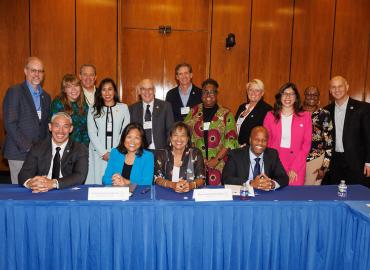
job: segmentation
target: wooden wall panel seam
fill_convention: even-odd
[[[293,15],[292,16],[292,23],[291,34],[290,51],[289,71],[289,74],[288,81],[291,82],[291,76],[292,66],[293,48],[294,35],[295,19],[295,5],[296,1],[294,0],[293,0],[293,4],[292,11]]]
[[[249,39],[248,56],[247,75],[247,81],[249,82],[251,80],[250,75],[250,67],[251,51],[252,33],[253,14],[253,4],[254,0],[251,0],[250,9],[250,20],[249,35]]]
[[[329,81],[332,76],[333,61],[334,57],[334,49],[335,35],[336,25],[336,21],[337,1],[339,0],[335,0],[334,14],[333,19],[334,20],[332,36],[332,47],[331,45],[332,53],[331,57],[330,72],[330,76]],[[330,95],[329,93],[329,97],[330,99]]]

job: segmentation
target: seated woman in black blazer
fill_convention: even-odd
[[[171,188],[178,193],[187,192],[205,184],[205,169],[203,157],[201,151],[197,148],[191,146],[191,132],[189,127],[182,122],[176,122],[171,129],[170,133],[168,146],[164,149],[158,150],[155,151],[155,184],[168,188]]]

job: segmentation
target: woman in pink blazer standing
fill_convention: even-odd
[[[304,112],[302,109],[300,96],[296,87],[293,83],[285,83],[279,90],[275,97],[276,100],[274,106],[273,111],[268,112],[264,120],[264,126],[268,129],[269,135],[268,146],[277,150],[282,163],[289,177],[289,185],[304,185],[306,166],[306,158],[310,150],[312,134],[312,124],[310,112]]]

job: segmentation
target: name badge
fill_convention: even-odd
[[[209,130],[210,124],[210,122],[204,122],[203,125],[203,130]]]
[[[38,117],[40,121],[41,119],[41,111],[37,111]]]
[[[107,131],[112,131],[112,122],[108,122],[107,125]]]
[[[187,115],[190,111],[190,107],[181,107],[181,115],[185,115],[186,114]]]
[[[145,129],[152,129],[152,121],[145,121],[143,127]]]

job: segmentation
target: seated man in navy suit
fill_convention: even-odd
[[[30,189],[34,192],[46,192],[52,189],[62,189],[70,186],[83,184],[86,178],[88,170],[88,151],[85,145],[69,140],[69,135],[73,129],[71,116],[63,112],[59,112],[53,116],[49,125],[49,129],[51,132],[51,137],[33,145],[30,151],[27,155],[24,163],[18,177],[19,183]]]
[[[288,185],[288,177],[279,158],[278,153],[275,149],[267,148],[268,134],[267,130],[263,126],[258,126],[252,129],[249,141],[250,145],[237,149],[231,150],[224,168],[222,178],[224,184],[242,185],[244,182],[249,181],[250,185],[257,189],[267,190],[272,190]]]

